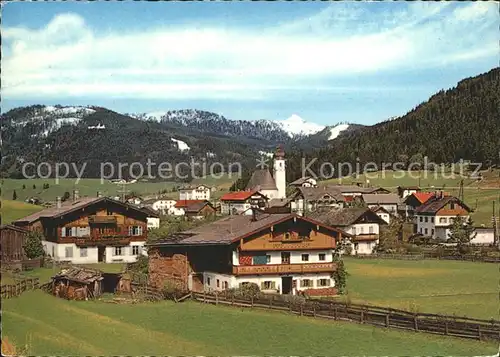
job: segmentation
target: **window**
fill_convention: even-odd
[[[435,222],[434,217],[431,217],[431,223],[434,223]]]
[[[273,281],[265,281],[261,283],[261,289],[263,290],[267,290],[276,289],[275,282]]]
[[[73,247],[65,247],[65,257],[68,258],[72,258],[73,256]]]
[[[83,247],[85,248],[80,248],[80,257],[87,257],[88,255],[88,253],[87,248]]]
[[[290,264],[290,253],[288,252],[282,252],[281,255],[281,260],[282,264]]]
[[[364,234],[364,228],[362,225],[360,228],[360,233],[358,234]]]
[[[210,287],[211,281],[210,277],[207,277],[207,285],[209,285]]]
[[[434,229],[431,229],[431,236],[434,236],[434,231],[435,233]]]
[[[322,287],[326,287],[330,286],[330,279],[319,279],[318,282],[318,286]]]
[[[217,288],[221,287],[220,286],[220,280],[218,279],[217,278],[216,283]]]
[[[302,279],[300,285],[302,287],[312,287],[313,285],[313,284],[312,280],[308,279]]]
[[[453,203],[450,203],[450,207],[452,210],[455,209],[455,203],[451,202]]]
[[[289,240],[291,238],[291,234],[288,232],[284,234],[284,240]]]
[[[112,255],[117,256],[122,256],[123,254],[122,247],[114,247],[114,254]]]
[[[302,261],[307,261],[305,262],[309,261],[309,254],[302,254]]]
[[[447,221],[446,217],[443,217],[439,218],[439,223],[447,223]]]
[[[135,245],[133,246],[132,247],[132,255],[139,255],[140,247],[141,246]]]
[[[112,210],[108,208],[107,210],[107,214],[108,216],[113,214]]]
[[[354,249],[357,251],[359,247],[359,244],[358,243],[354,243]]]
[[[65,232],[65,236],[69,236],[68,237],[72,236],[72,228],[70,227],[66,227],[64,228]]]
[[[421,215],[419,218],[420,223],[421,222],[423,222],[423,218]]]
[[[270,255],[266,255],[266,262],[267,264],[271,263],[271,256]]]
[[[425,221],[427,224],[428,220],[428,217],[425,217]]]
[[[224,281],[224,289],[228,289],[228,282],[226,281]]]
[[[425,228],[425,235],[429,234],[428,233],[428,228]]]
[[[374,232],[374,227],[373,226],[369,226],[369,234],[373,234]]]
[[[138,236],[142,235],[142,226],[129,226],[129,235],[132,236]]]
[[[318,256],[319,261],[325,261],[326,259],[326,254],[324,253],[320,253]]]

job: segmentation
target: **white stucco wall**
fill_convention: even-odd
[[[237,210],[236,211],[236,214],[239,214],[245,211],[249,210],[250,211],[246,214],[250,214],[253,213],[249,209],[251,208],[251,204],[247,202],[240,203],[226,202],[221,202],[221,213],[224,214],[229,215],[227,214],[232,214],[233,209]]]
[[[349,226],[345,227],[345,232],[351,234],[355,235],[366,234],[379,234],[380,230],[379,224],[377,223],[365,223],[361,224],[356,224]]]
[[[296,264],[319,263],[325,263],[333,261],[333,250],[309,251],[302,250],[300,251],[288,251],[290,254],[290,264]],[[281,264],[281,251],[271,251],[267,252],[262,252],[261,255],[268,255],[272,258],[269,264]],[[233,265],[238,266],[239,264],[239,252],[235,250],[233,253],[232,259]],[[302,254],[309,254],[309,261],[302,261]],[[325,260],[319,260],[319,254],[325,254]]]
[[[160,224],[160,218],[154,217],[147,217],[147,227],[152,229],[157,228],[159,228]]]
[[[494,234],[493,229],[488,230],[482,229],[477,229],[476,232],[477,233],[475,238],[471,240],[471,244],[493,244],[494,242]]]
[[[210,197],[211,191],[208,187],[201,187],[190,189],[192,190],[180,190],[179,193],[179,199],[182,200],[210,200]]]
[[[334,287],[335,285],[334,279],[332,279],[329,273],[320,273],[316,274],[311,274],[295,275],[291,274],[286,277],[292,277],[292,280],[297,280],[297,285],[296,290],[299,291],[310,289]],[[276,275],[264,275],[256,276],[249,275],[251,276],[241,276],[235,277],[234,283],[234,287],[239,287],[239,284],[247,282],[250,283],[254,283],[261,287],[263,282],[268,281],[273,281],[278,292],[282,294],[282,276]],[[330,281],[330,285],[326,287],[319,286],[319,279],[327,279]],[[306,287],[301,287],[301,280],[306,280],[304,279],[312,280],[312,286]]]
[[[373,249],[379,241],[380,240],[375,240],[377,241],[367,241],[353,242],[352,245],[352,255],[359,254],[369,255],[373,253]]]
[[[376,214],[388,224],[390,223],[390,214],[382,212],[377,212]]]

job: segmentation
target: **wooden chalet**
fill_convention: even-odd
[[[268,197],[256,190],[249,190],[245,191],[241,191],[231,192],[225,194],[220,198],[221,206],[221,213],[227,215],[231,215],[240,214],[244,212],[249,212],[248,210],[253,207],[263,209],[268,206]]]
[[[332,274],[336,269],[334,258],[334,250],[338,241],[349,234],[311,219],[288,213],[284,214],[269,214],[255,209],[252,215],[238,215],[226,217],[214,222],[169,237],[148,246],[150,284],[161,288],[167,281],[174,281],[183,288],[196,291],[211,290],[222,290],[239,287],[248,283],[255,283],[264,291],[285,294],[294,294],[305,292],[315,295],[335,295],[334,282]]]
[[[147,238],[147,213],[137,207],[105,197],[87,197],[81,198],[74,194],[73,198],[63,202],[59,199],[54,207],[48,208],[15,221],[14,225],[32,231],[37,231],[43,234],[44,238],[43,243],[46,253],[56,260],[75,263],[120,262],[134,262],[143,250],[143,246]]]
[[[190,218],[201,218],[215,215],[216,211],[215,207],[207,200],[180,200],[175,203],[175,208],[184,212],[184,216]]]

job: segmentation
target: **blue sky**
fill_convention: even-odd
[[[355,2],[60,2],[16,2],[2,5],[3,58],[2,63],[2,111],[28,104],[99,105],[121,112],[152,112],[189,108],[213,111],[232,119],[285,119],[294,113],[309,121],[327,125],[343,121],[370,124],[406,113],[440,89],[452,87],[461,79],[485,72],[499,65],[498,3],[473,2]]]

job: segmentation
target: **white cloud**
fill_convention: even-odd
[[[379,3],[336,3],[312,17],[266,29],[201,27],[152,28],[139,32],[111,32],[106,34],[94,32],[79,15],[67,13],[56,15],[46,27],[36,30],[19,27],[2,29],[5,53],[2,65],[2,92],[6,98],[105,95],[112,96],[150,98],[237,98],[263,99],[271,91],[303,89],[306,78],[312,89],[322,88],[310,78],[321,80],[411,67],[442,66],[453,61],[467,61],[494,55],[498,45],[498,17],[496,4],[474,3],[465,6],[448,3],[424,3],[402,4],[379,11]],[[347,90],[341,87],[330,86],[323,90]]]

